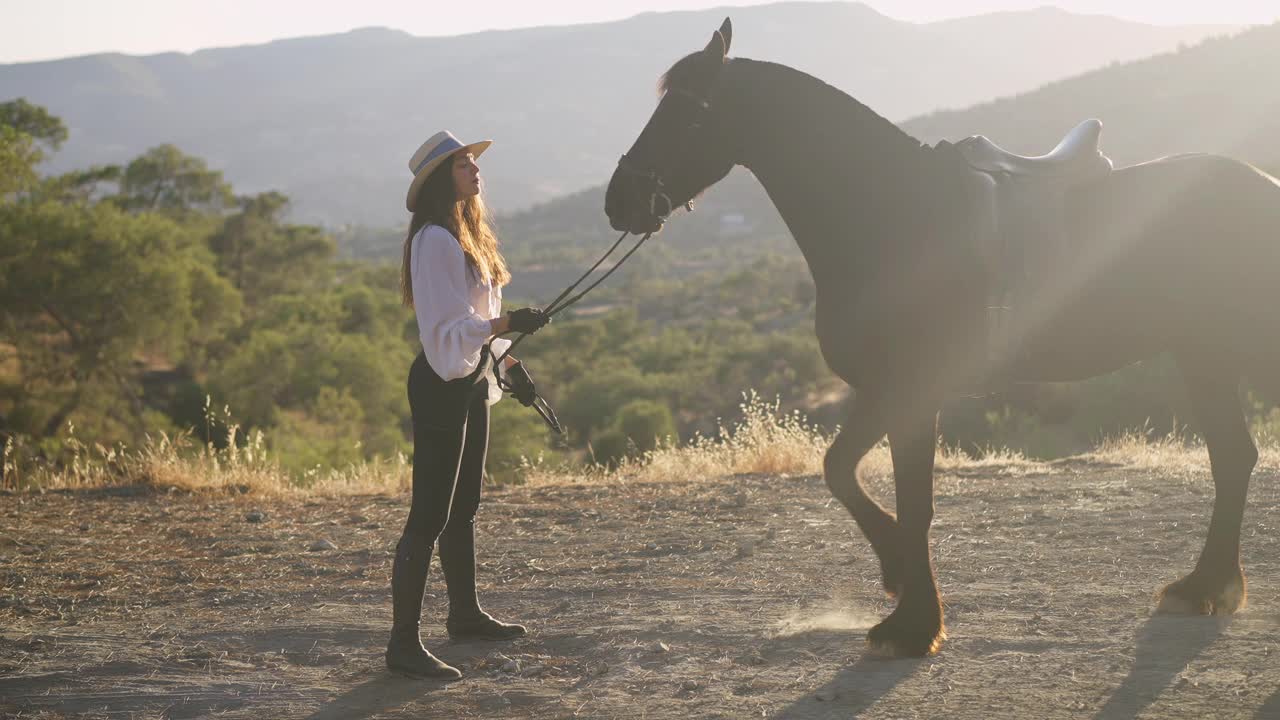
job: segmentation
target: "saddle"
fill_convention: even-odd
[[[1112,171],[1112,162],[1099,149],[1102,122],[1091,118],[1078,125],[1048,154],[1034,157],[1021,156],[1005,150],[983,135],[972,136],[956,145],[973,170],[994,175],[1002,175],[1007,178],[1033,178],[1066,182],[1083,181]]]
[[[1068,201],[1071,190],[1109,176],[1114,164],[1099,148],[1102,123],[1094,118],[1078,125],[1048,154],[1032,157],[1018,155],[1005,150],[984,136],[972,136],[954,145],[969,167],[968,187],[976,205],[976,243],[991,280],[987,305],[987,357],[995,373],[992,381],[999,384],[1000,368],[1008,365],[1017,349],[1017,309],[1071,251],[1068,229]]]

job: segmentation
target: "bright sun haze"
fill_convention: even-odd
[[[465,3],[406,3],[393,0],[369,0],[358,3],[319,3],[295,1],[224,0],[218,3],[171,2],[167,0],[120,0],[111,4],[84,0],[47,0],[37,3],[4,0],[6,22],[0,26],[0,63],[24,62],[111,51],[140,54],[262,43],[281,38],[338,33],[361,27],[379,26],[403,30],[415,35],[446,36],[496,29],[600,22],[623,19],[643,12],[661,12],[764,4],[759,0],[618,0],[605,3],[576,0],[545,0],[536,4],[518,0],[481,0]],[[955,0],[871,0],[866,3],[889,17],[920,22],[1005,10],[1018,10],[1053,4],[1072,12],[1104,14],[1156,24],[1208,23],[1221,24],[1266,24],[1280,18],[1276,4],[1257,0],[1221,0],[1212,3],[1170,2],[1166,0]]]

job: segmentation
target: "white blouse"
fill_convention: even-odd
[[[492,335],[490,320],[500,316],[502,304],[501,287],[482,281],[468,262],[459,243],[449,230],[437,225],[427,225],[414,236],[411,247],[410,265],[415,312],[422,346],[429,365],[444,381],[462,378],[475,371],[480,361],[481,349]],[[495,356],[502,356],[512,341],[505,339],[493,339],[490,344]],[[491,380],[488,399],[490,406],[501,398],[502,391]]]

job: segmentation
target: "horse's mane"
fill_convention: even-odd
[[[842,90],[802,71],[778,63],[741,58],[729,58],[720,82],[733,84],[735,89],[761,94],[787,107],[804,109],[805,113],[823,120],[825,127],[835,134],[852,133],[861,137],[873,136],[875,141],[868,146],[884,152],[907,153],[921,148],[921,143],[866,105]],[[702,53],[698,50],[675,62],[659,79],[658,90],[661,95],[672,88],[690,84],[694,80]]]
[[[749,84],[758,91],[762,90],[771,98],[785,103],[793,108],[803,108],[805,113],[822,118],[832,127],[860,134],[867,132],[876,133],[876,144],[889,142],[901,145],[895,150],[920,148],[919,141],[873,110],[844,91],[802,71],[777,63],[736,57],[732,62],[735,70],[730,74],[738,84]],[[676,64],[669,73],[677,73],[683,60]]]
[[[792,172],[792,177],[774,177],[782,191],[795,196],[792,212],[808,212],[818,216],[855,213],[864,229],[957,225],[965,209],[959,206],[954,184],[961,176],[955,169],[954,149],[940,153],[928,147],[850,95],[809,74],[781,64],[735,57],[725,66],[713,103],[722,98],[736,105],[730,111],[765,124],[778,134],[775,143],[764,141],[759,152],[788,154],[788,142],[802,141],[809,150],[816,148],[821,160]],[[686,71],[687,57],[674,65],[664,78],[668,85],[680,82]],[[929,232],[920,231],[917,237],[933,237]]]
[[[660,78],[658,84],[659,94],[664,94],[673,86],[688,84],[692,77],[696,59],[702,55],[702,51],[696,51],[682,58],[672,65]]]

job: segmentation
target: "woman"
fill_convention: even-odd
[[[495,337],[509,331],[533,333],[547,323],[547,315],[533,307],[501,315],[501,287],[511,280],[480,195],[481,183],[475,159],[489,147],[490,140],[464,145],[447,131],[438,133],[420,147],[408,164],[414,176],[405,204],[413,214],[403,253],[402,290],[404,303],[415,309],[422,348],[409,371],[408,390],[414,433],[412,504],[397,550],[392,570],[393,628],[385,657],[389,670],[417,677],[456,679],[462,674],[427,651],[419,640],[419,619],[431,554],[437,542],[449,598],[448,633],[453,640],[474,639],[504,640],[522,636],[526,628],[494,619],[480,608],[476,597],[473,522],[480,498],[488,436],[489,405],[501,398],[501,390],[489,380],[491,361],[508,349],[510,341]],[[532,402],[533,384],[514,358],[506,358],[505,366],[520,402]]]

